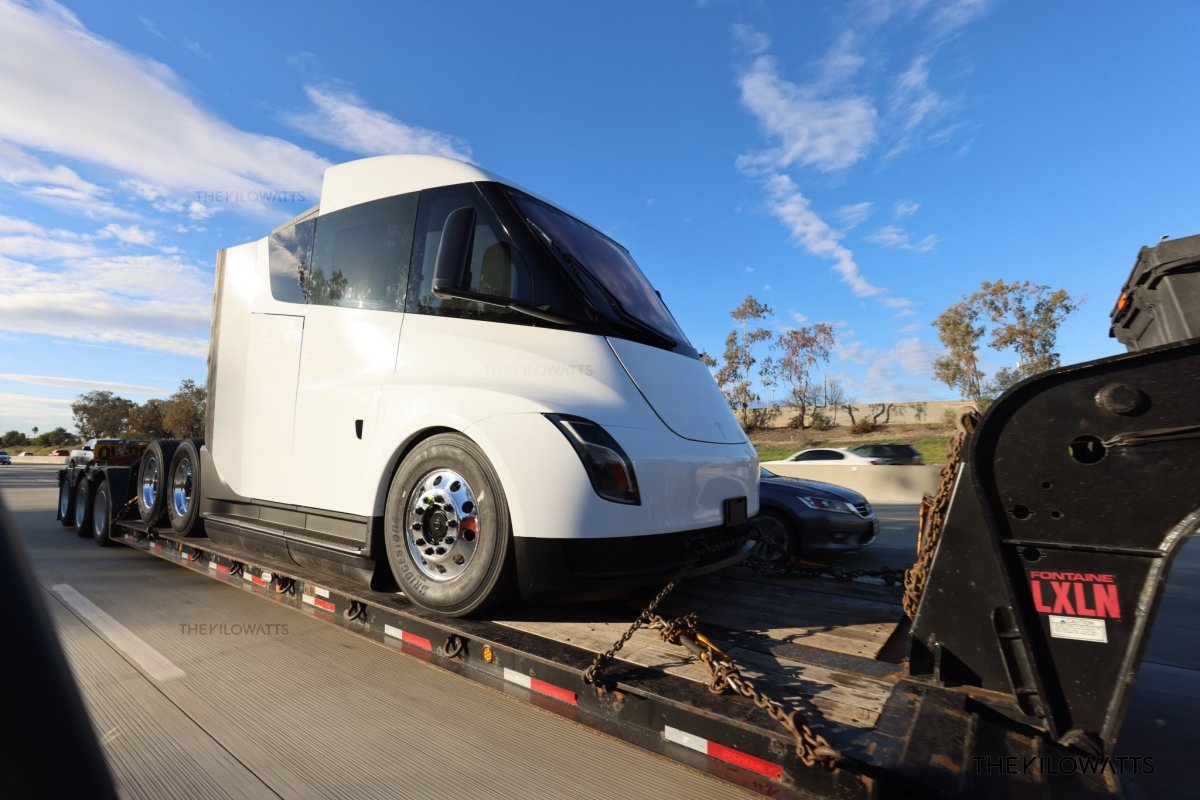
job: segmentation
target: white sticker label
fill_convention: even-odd
[[[1108,643],[1105,620],[1080,617],[1049,615],[1051,637],[1106,643]]]
[[[330,595],[329,590],[322,588],[318,587],[314,587],[313,591],[316,595],[325,599],[329,599]]]
[[[272,573],[264,571],[261,576],[264,581],[270,583],[273,579]]]

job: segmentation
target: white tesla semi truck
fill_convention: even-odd
[[[143,510],[154,514],[155,482],[162,484],[163,506],[176,529],[343,574],[380,589],[398,589],[420,606],[452,615],[470,614],[517,589],[525,599],[599,599],[664,580],[693,558],[704,572],[744,557],[743,527],[758,508],[757,456],[704,365],[658,294],[620,244],[542,199],[472,165],[439,157],[399,155],[364,159],[328,169],[319,204],[258,241],[225,249],[218,254],[208,381],[210,399],[204,444],[182,443],[184,469],[178,454],[139,478]]]

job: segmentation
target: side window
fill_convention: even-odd
[[[433,274],[445,220],[452,211],[465,206],[475,207],[476,219],[469,271],[470,288],[476,292],[530,302],[535,294],[530,271],[503,231],[487,204],[473,185],[428,191],[422,194],[407,303],[407,311],[425,314],[532,324],[532,318],[498,306],[437,298],[432,291]]]
[[[302,303],[306,302],[302,284],[303,276],[307,275],[311,265],[312,248],[316,219],[311,218],[280,229],[269,237],[269,258],[270,290],[274,299],[285,302]]]
[[[302,290],[308,303],[385,310],[400,310],[403,305],[418,202],[416,193],[361,204],[317,218],[311,268],[301,272]]]

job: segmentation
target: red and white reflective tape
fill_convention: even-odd
[[[335,612],[335,606],[333,602],[329,600],[330,594],[329,590],[319,587],[311,587],[310,590],[305,592],[302,597],[303,602],[328,612]]]
[[[399,640],[405,643],[413,645],[430,652],[433,650],[430,640],[412,633],[404,631],[394,626],[385,624],[384,629],[385,635]]]
[[[504,680],[519,685],[534,692],[545,695],[577,707],[578,703],[576,693],[570,691],[525,674],[516,671],[506,667],[503,671]]]
[[[273,578],[272,574],[268,572],[264,572],[261,577],[249,570],[243,571],[243,579],[261,587],[269,586]]]
[[[664,726],[664,736],[667,740],[686,747],[711,757],[761,775],[776,781],[782,781],[783,767],[743,752],[669,726]]]
[[[214,559],[208,562],[208,569],[215,571],[221,574],[227,574],[229,571],[229,567],[225,565],[217,563]]]

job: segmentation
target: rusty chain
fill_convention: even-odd
[[[979,418],[979,413],[972,409],[963,413],[959,419],[960,431],[952,438],[939,478],[938,486],[933,494],[925,493],[920,506],[917,545],[917,557],[913,567],[905,572],[903,606],[905,615],[910,619],[914,619],[924,590],[932,562],[941,534],[961,462],[963,447],[967,438],[974,430]]]
[[[752,681],[744,677],[736,663],[696,628],[696,613],[690,613],[672,620],[666,620],[655,614],[650,615],[648,627],[658,630],[662,639],[668,643],[683,646],[698,657],[713,677],[708,689],[715,694],[724,693],[727,688],[753,701],[755,705],[792,734],[795,740],[797,757],[808,767],[820,764],[832,769],[843,757],[822,735],[813,730],[802,717],[799,710],[790,710],[758,689]]]
[[[796,742],[796,754],[807,767],[820,763],[832,769],[842,757],[825,738],[811,729],[798,710],[790,710],[757,689],[753,682],[743,676],[735,662],[718,648],[696,628],[696,615],[691,613],[669,621],[657,614],[658,607],[703,556],[728,544],[715,544],[695,549],[677,574],[670,579],[608,651],[596,655],[583,675],[584,684],[602,686],[604,672],[618,653],[641,627],[657,630],[665,642],[683,646],[698,657],[712,675],[712,682],[708,688],[713,693],[723,693],[728,688],[747,698],[793,735]],[[754,527],[748,526],[745,534],[737,542],[738,546],[753,535]]]

